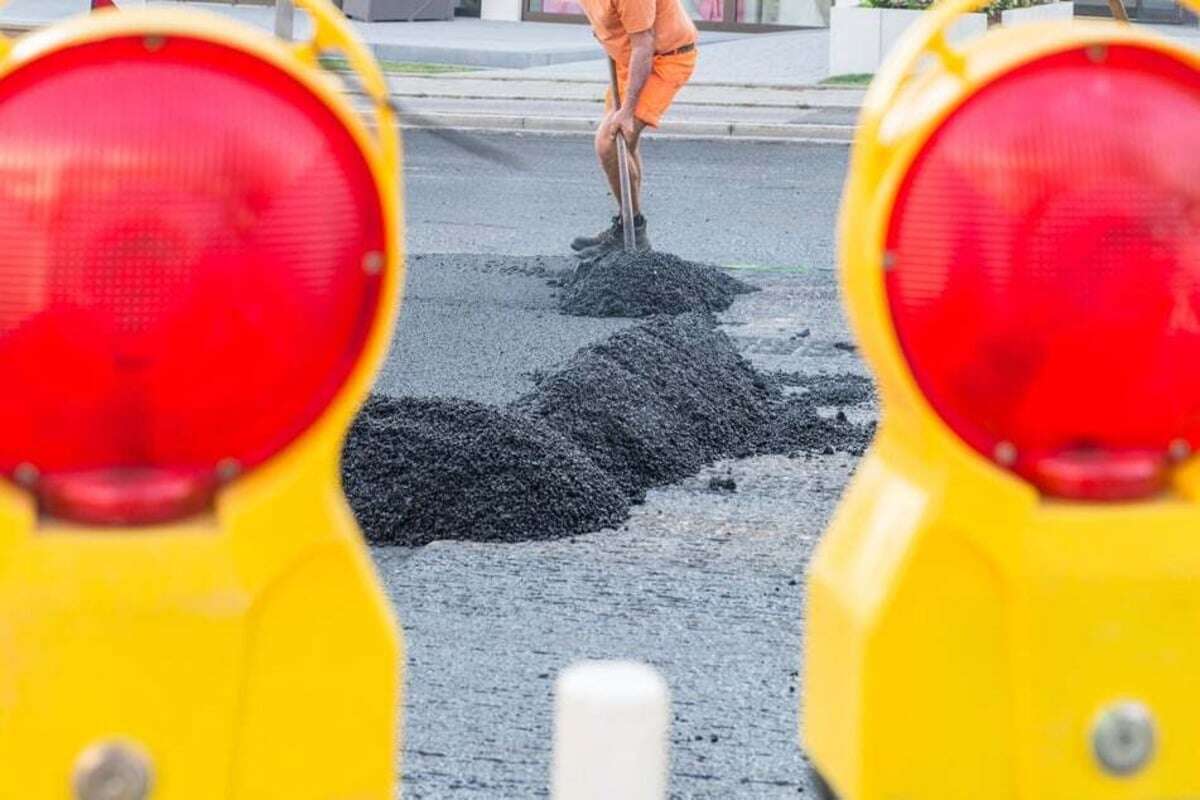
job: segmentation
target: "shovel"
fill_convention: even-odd
[[[623,230],[623,246],[626,251],[633,251],[635,247],[634,213],[632,208],[628,145],[622,131],[616,138],[618,157],[620,192],[620,208]],[[615,61],[609,57],[611,87],[614,109],[620,109],[621,101]]]

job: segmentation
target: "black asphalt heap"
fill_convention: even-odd
[[[660,317],[617,333],[600,343],[580,349],[560,372],[544,378],[533,392],[517,401],[515,406],[547,422],[577,443],[635,502],[643,499],[648,488],[682,479],[722,455],[747,455],[771,420],[773,391],[769,382],[735,351],[729,339],[704,315],[686,315],[674,318]]]
[[[342,459],[345,490],[367,538],[375,543],[414,546],[438,540],[515,541],[569,536],[620,524],[628,514],[629,503],[617,485],[564,436],[534,419],[470,401],[446,399],[393,399],[373,395],[352,427]]]
[[[575,316],[646,318],[658,314],[678,314],[700,311],[725,311],[738,295],[756,291],[757,288],[736,279],[711,266],[686,261],[670,254],[654,252],[636,253],[617,251],[593,260],[581,263],[574,272],[565,277],[559,303],[561,312]]]
[[[626,518],[630,503],[642,501],[648,488],[678,481],[717,459],[765,454],[863,452],[872,428],[849,422],[843,413],[831,418],[818,415],[816,402],[806,395],[785,396],[778,379],[756,372],[706,314],[654,318],[577,352],[560,371],[541,377],[537,388],[504,410],[462,400],[372,398],[350,431],[343,464],[347,495],[369,539],[378,543],[417,545],[440,539],[508,541],[562,537],[614,526]]]

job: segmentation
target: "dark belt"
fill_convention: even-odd
[[[695,43],[689,43],[673,50],[665,52],[656,53],[656,56],[664,57],[688,53],[694,51],[696,47]]]

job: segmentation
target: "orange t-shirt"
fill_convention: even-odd
[[[631,47],[629,34],[653,29],[656,53],[666,53],[696,41],[697,29],[684,9],[680,0],[579,0],[599,41],[608,53],[619,64],[625,67],[629,63]]]

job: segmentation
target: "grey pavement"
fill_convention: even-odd
[[[758,86],[800,86],[818,83],[827,76],[829,34],[827,29],[809,29],[747,35],[718,41],[701,40],[700,55],[691,84],[713,83]],[[605,61],[594,60],[523,70],[518,74],[531,78],[607,81]],[[506,77],[518,75],[513,70],[493,72],[496,77]]]
[[[814,86],[826,73],[827,31],[804,30],[701,43],[696,75],[680,92],[658,133],[709,138],[773,138],[849,142],[864,90]],[[448,127],[499,130],[529,130],[578,133],[592,131],[602,113],[602,104],[608,80],[605,60],[593,60],[547,67],[440,75],[392,75],[389,80],[393,96],[410,115],[401,119],[409,127]]]
[[[702,44],[695,78],[682,89],[657,134],[706,138],[778,139],[850,143],[866,89],[815,85],[826,76],[828,31],[801,30]],[[414,127],[439,127],[577,133],[593,132],[599,117],[607,80],[604,61],[585,61],[519,70],[500,70],[440,76],[397,75],[390,78],[393,94],[403,108],[424,119],[405,118],[405,124]],[[1200,34],[1195,27],[1160,25],[1147,27],[1192,47],[1200,47]]]
[[[1192,25],[1154,24],[1144,26],[1170,39],[1174,39],[1194,48],[1200,48],[1200,27]]]
[[[393,96],[399,98],[418,98],[427,97],[506,101],[574,101],[603,102],[607,81],[558,81],[520,76],[500,79],[468,73],[449,75],[391,75],[388,79]],[[769,85],[724,85],[709,83],[686,84],[676,96],[674,106],[813,108],[855,108],[860,107],[864,90],[858,88]]]
[[[702,43],[696,73],[681,92],[659,131],[662,135],[704,138],[769,139],[847,143],[852,140],[865,89],[819,86],[828,75],[828,30],[797,30]],[[406,123],[415,127],[439,126],[476,129],[584,133],[594,130],[608,78],[604,60],[590,60],[517,70],[501,70],[446,76],[393,76],[392,91],[405,108],[426,118]],[[1189,46],[1200,47],[1200,30],[1191,26],[1156,25],[1146,27]]]
[[[398,396],[451,396],[487,403],[509,403],[533,388],[532,370],[566,361],[576,350],[629,325],[629,320],[579,318],[566,325],[555,309],[546,279],[526,273],[541,264],[558,269],[571,264],[565,256],[555,260],[527,259],[512,255],[464,258],[461,254],[440,255],[418,254],[410,257],[408,286],[401,314],[400,331],[375,386],[377,391]]]
[[[594,130],[603,112],[605,84],[598,82],[475,78],[464,76],[391,76],[392,93],[402,112],[401,123],[408,127],[443,127],[530,130],[557,132],[589,132]],[[844,143],[851,139],[863,93],[861,89],[771,86],[730,86],[699,84],[684,87],[659,129],[651,134],[709,137],[782,138],[797,140],[825,140]]]
[[[389,79],[394,96],[408,113],[401,117],[405,126],[578,133],[593,131],[599,117],[607,76],[602,52],[586,26],[485,21],[463,18],[447,22],[353,23],[380,57],[394,60],[525,69],[483,69],[448,75],[393,75]],[[829,37],[825,31],[810,30],[754,35],[702,31],[698,66],[692,83],[683,90],[660,132],[665,135],[723,138],[761,138],[845,142],[852,138],[854,110],[861,101],[861,90],[840,91],[804,86],[823,78]],[[0,9],[0,27],[39,27],[62,17],[87,11],[87,0],[15,0]],[[149,5],[186,6],[221,14],[271,31],[274,11],[270,6],[154,0]],[[310,25],[303,13],[297,19],[297,36],[306,36]]]
[[[527,274],[539,256],[562,255],[570,238],[605,226],[613,213],[587,140],[571,137],[497,134],[493,143],[527,160],[527,172],[475,159],[427,134],[412,131],[406,135],[407,244],[414,257],[396,345],[378,381],[381,389],[398,394],[423,395],[446,393],[481,401],[506,402],[532,388],[530,371],[565,360],[574,350],[628,323],[618,320],[565,319],[548,306],[551,291],[544,280]],[[812,281],[828,281],[834,255],[833,219],[846,165],[845,150],[788,144],[745,145],[666,141],[646,143],[647,178],[644,203],[654,245],[687,258],[722,265],[750,278],[812,276]],[[774,331],[759,332],[752,313],[735,332],[764,353]],[[466,265],[435,254],[468,254],[485,256]],[[753,308],[768,294],[739,299],[736,309]],[[778,369],[798,369],[802,364],[779,363]]]
[[[689,258],[743,269],[812,271],[831,268],[834,250],[833,221],[843,181],[847,154],[845,149],[777,143],[750,146],[732,142],[695,143],[660,139],[644,144],[647,174],[643,202],[653,241],[658,248]],[[524,159],[528,168],[522,171],[472,158],[427,134],[408,133],[406,166],[408,244],[413,253],[473,253],[530,256],[563,253],[566,242],[581,232],[593,232],[606,224],[615,210],[602,187],[590,143],[581,138],[533,135],[495,135],[490,141]]]
[[[654,491],[623,528],[555,542],[495,546],[449,541],[418,549],[377,548],[373,555],[406,631],[409,658],[403,797],[505,800],[547,796],[551,734],[551,688],[558,671],[577,658],[626,657],[649,661],[665,673],[673,694],[671,797],[760,800],[810,796],[796,734],[805,565],[855,461],[848,455],[805,458],[772,457],[717,464],[680,484]],[[534,171],[522,172],[472,159],[423,132],[406,135],[408,243],[412,258],[406,300],[379,390],[394,394],[443,394],[501,403],[531,387],[529,372],[559,366],[572,350],[631,322],[569,318],[555,313],[553,288],[533,269],[558,267],[568,237],[600,227],[611,213],[587,143],[576,138],[495,135],[496,145],[533,156]],[[648,211],[657,247],[726,266],[764,290],[738,300],[720,319],[744,353],[762,368],[829,374],[864,374],[858,356],[835,346],[850,338],[840,313],[833,271],[833,221],[847,156],[843,149],[799,145],[659,140],[647,145]],[[717,474],[734,477],[738,492],[719,495],[708,490],[708,477]],[[870,405],[849,412],[871,417]]]
[[[734,120],[727,109],[697,108],[687,114],[677,113],[664,120],[660,127],[644,135],[644,139],[675,138],[745,140],[778,140],[832,144],[844,147],[853,136],[857,110],[829,110],[757,108],[739,110]],[[553,134],[592,134],[602,113],[598,104],[522,102],[495,107],[481,113],[470,101],[448,101],[437,98],[403,105],[400,124],[407,129],[451,129],[467,131],[548,133]]]

